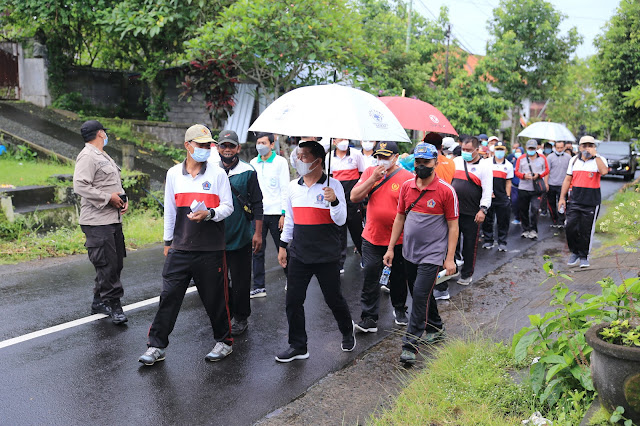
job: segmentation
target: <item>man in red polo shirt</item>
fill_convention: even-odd
[[[364,271],[364,279],[361,297],[361,321],[354,326],[361,332],[377,332],[380,291],[379,281],[383,267],[382,260],[390,240],[392,227],[397,208],[400,189],[405,181],[413,179],[412,173],[398,166],[397,161],[399,152],[396,142],[379,142],[374,152],[379,165],[367,168],[351,192],[351,201],[357,204],[369,197],[367,222],[362,237],[362,256]],[[395,255],[389,279],[390,299],[394,308],[395,324],[407,326],[408,320],[406,313],[407,284],[402,253],[402,235],[400,237],[394,251]]]
[[[453,275],[456,271],[454,257],[458,239],[458,225],[459,209],[457,195],[453,187],[438,177],[433,171],[437,165],[437,150],[432,144],[420,143],[415,147],[414,156],[416,178],[405,182],[402,187],[389,245],[383,259],[385,266],[392,266],[395,246],[404,230],[404,240],[402,253],[405,259],[408,282],[413,299],[412,309],[406,334],[403,338],[403,349],[400,359],[402,363],[412,364],[416,362],[417,344],[426,329],[425,342],[433,343],[444,338],[444,326],[439,315],[433,292],[438,274],[442,268],[446,269],[446,275]]]

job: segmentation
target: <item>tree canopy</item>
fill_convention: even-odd
[[[635,86],[640,85],[640,2],[632,0],[621,0],[616,13],[606,25],[604,33],[595,39],[595,44],[598,50],[594,63],[596,83],[606,101],[610,104],[615,126],[614,134],[621,139],[626,139],[632,136],[632,130],[640,125],[640,108],[637,108],[633,102],[629,102],[624,93],[634,90]]]
[[[492,39],[487,43],[487,56],[483,59],[480,68],[487,78],[491,77],[491,84],[499,90],[499,96],[510,102],[512,106],[512,120],[511,139],[514,140],[519,114],[519,103],[526,98],[533,100],[546,99],[553,88],[553,84],[559,75],[565,72],[571,55],[581,40],[575,27],[569,30],[567,35],[559,35],[558,28],[565,16],[556,10],[551,3],[544,0],[501,0],[499,6],[493,10],[493,15],[487,26]]]

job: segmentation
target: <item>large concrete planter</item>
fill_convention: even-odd
[[[600,338],[599,333],[602,329],[608,326],[608,324],[598,324],[591,327],[585,335],[587,342],[593,349],[591,356],[591,366],[592,378],[602,404],[611,411],[615,410],[618,405],[625,408],[624,416],[640,425],[640,349],[607,343]]]

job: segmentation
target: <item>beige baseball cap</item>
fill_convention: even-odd
[[[593,136],[591,136],[587,135],[580,138],[579,144],[587,143],[591,143],[595,144],[595,140]]]
[[[206,126],[199,124],[197,124],[192,126],[186,131],[185,136],[185,141],[192,141],[198,143],[216,142],[212,137],[210,130]]]

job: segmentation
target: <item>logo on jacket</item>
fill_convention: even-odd
[[[471,172],[475,172],[476,170],[475,166],[474,168],[473,166],[471,169]]]
[[[397,183],[393,183],[391,187],[392,191],[398,191],[400,187],[401,186]]]
[[[590,172],[588,176],[589,178],[593,178],[594,177],[594,173],[592,172]]]
[[[207,181],[205,181],[202,185],[203,190],[207,191],[211,189],[211,183]]]
[[[316,197],[316,203],[323,203],[324,201],[324,195],[322,194],[318,194]]]
[[[436,201],[433,199],[431,199],[427,201],[427,207],[432,208],[434,208],[436,205]]]

